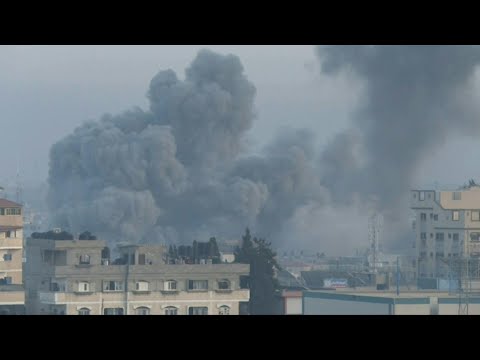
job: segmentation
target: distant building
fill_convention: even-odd
[[[22,207],[21,205],[5,199],[0,199],[0,314],[19,314],[23,313],[24,303],[24,293],[22,285],[23,281],[22,275],[23,255],[23,230]]]
[[[25,272],[26,304],[27,314],[110,315],[237,315],[249,300],[249,290],[242,279],[249,276],[249,265],[215,263],[210,259],[203,259],[199,254],[203,251],[211,252],[215,248],[198,243],[191,247],[167,250],[164,246],[142,245],[122,245],[118,249],[121,258],[112,261],[105,240],[57,240],[34,238],[28,238],[26,248],[28,259]],[[173,253],[178,253],[178,260],[172,259]],[[214,260],[218,256],[213,254]]]
[[[414,245],[417,257],[416,268],[418,278],[447,278],[449,274],[449,268],[447,264],[450,259],[466,257],[480,258],[480,187],[473,184],[471,186],[455,191],[413,190],[410,196],[411,208],[415,213],[414,228],[416,240]]]

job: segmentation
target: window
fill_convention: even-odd
[[[223,279],[218,281],[218,289],[221,290],[230,290],[230,281],[226,279]]]
[[[240,278],[240,288],[243,289],[249,289],[249,276],[245,275],[241,275]]]
[[[426,213],[421,213],[420,216],[420,220],[423,222],[425,222],[427,218],[426,215]]]
[[[426,240],[427,236],[425,232],[423,232],[420,234],[420,238],[423,240]]]
[[[105,308],[104,311],[104,315],[122,315],[124,314],[123,309],[124,308]]]
[[[12,254],[4,254],[3,256],[3,260],[6,261],[12,261]]]
[[[452,195],[452,199],[455,200],[461,200],[461,192],[453,192]]]
[[[6,231],[5,236],[7,238],[12,238],[12,232],[10,231]]]
[[[480,221],[480,211],[472,211],[471,214],[471,220],[474,221]]]
[[[0,208],[0,215],[3,215],[1,216],[5,215],[5,208]]]
[[[444,239],[444,233],[436,233],[435,236],[435,240],[438,241],[443,241]]]
[[[206,307],[190,307],[189,310],[189,315],[208,315],[208,308]]]
[[[459,221],[459,211],[453,211],[452,214],[452,220],[455,221]]]
[[[430,233],[430,238],[433,238],[433,233]]]
[[[459,240],[459,235],[458,233],[454,233],[453,236],[453,240],[454,242],[458,242]]]
[[[21,209],[19,208],[5,208],[4,214],[7,215],[21,215]]]
[[[7,276],[7,277],[4,278],[4,280],[5,284],[9,285],[12,284],[12,277]]]
[[[82,308],[78,310],[78,315],[90,315],[91,310],[87,308]]]
[[[419,194],[419,199],[420,201],[424,201],[425,199],[425,192],[421,191]]]
[[[165,315],[178,315],[178,308],[170,306],[165,308]]]
[[[145,281],[138,281],[136,284],[136,291],[148,291],[149,289],[149,283]]]
[[[167,291],[176,291],[177,289],[177,282],[174,280],[168,280],[164,282],[164,290]]]
[[[135,314],[138,315],[150,315],[150,309],[147,307],[138,307],[137,309],[136,307]]]
[[[438,214],[435,214],[433,217],[434,222],[435,221],[438,221]]]
[[[470,237],[471,241],[476,242],[480,241],[480,233],[476,232],[472,233],[471,232]]]
[[[451,233],[448,233],[448,238],[451,239],[452,235],[451,237]]]
[[[87,282],[79,282],[78,285],[78,292],[89,292],[90,290],[90,284]]]
[[[90,256],[86,254],[82,254],[81,256],[80,254],[80,262],[79,262],[81,265],[85,265],[90,264]]]
[[[123,291],[124,287],[124,285],[122,281],[104,281],[103,284],[103,290],[106,291]]]
[[[219,315],[229,315],[230,313],[230,307],[228,306],[220,306],[219,309]]]
[[[139,254],[138,259],[138,264],[141,265],[145,265],[146,263],[146,255],[144,254]]]
[[[208,290],[208,281],[206,280],[189,280],[188,283],[188,290],[193,291],[204,291]]]

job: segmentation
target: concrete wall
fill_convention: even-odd
[[[23,219],[22,215],[0,215],[0,226],[16,226],[23,227]]]
[[[303,300],[300,296],[300,298],[292,297],[288,297],[286,298],[285,299],[285,315],[299,315],[303,314]]]
[[[431,309],[430,304],[395,304],[394,315],[430,315],[431,313]]]

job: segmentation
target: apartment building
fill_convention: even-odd
[[[416,236],[415,246],[417,258],[417,277],[436,277],[447,278],[449,273],[448,260],[463,257],[470,257],[475,258],[480,257],[480,187],[475,185],[456,191],[411,190],[411,208],[415,213],[414,229]]]
[[[105,315],[236,315],[240,313],[242,305],[249,302],[249,291],[244,281],[249,274],[249,265],[241,264],[215,264],[207,259],[202,259],[197,263],[173,262],[168,256],[168,251],[162,246],[146,245],[128,245],[118,246],[119,257],[113,262],[110,258],[110,251],[104,240],[81,240],[77,239],[63,240],[28,238],[26,244],[27,262],[25,270],[26,314]]]
[[[0,199],[0,314],[16,314],[23,313],[24,301],[24,293],[22,285],[23,281],[22,275],[23,255],[23,228],[22,207],[21,205],[5,199]]]

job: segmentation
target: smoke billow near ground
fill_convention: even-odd
[[[277,245],[305,246],[333,253],[352,252],[352,247],[365,245],[367,240],[366,210],[374,208],[382,212],[398,232],[387,241],[396,242],[406,233],[405,199],[416,169],[424,156],[441,144],[450,132],[461,134],[478,130],[477,112],[469,88],[480,54],[478,47],[458,46],[322,46],[317,49],[323,72],[332,76],[344,70],[352,72],[364,84],[365,96],[349,130],[338,135],[319,153],[312,131],[301,129],[273,130],[279,134],[258,156],[251,156],[246,139],[255,119],[255,87],[246,76],[239,58],[232,55],[225,56],[206,50],[200,51],[187,70],[183,80],[170,70],[160,72],[152,79],[148,92],[150,110],[136,108],[116,116],[107,115],[98,121],[85,123],[52,147],[50,155],[49,190],[48,202],[56,225],[77,233],[87,229],[110,241],[183,243],[215,236],[220,239],[238,239],[247,226]]]

